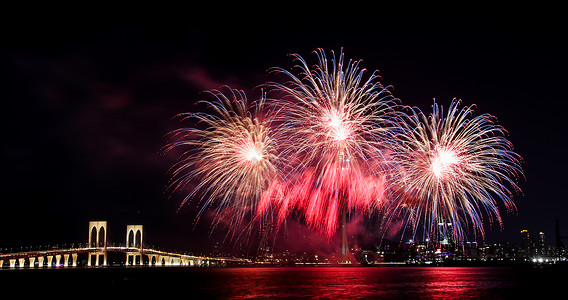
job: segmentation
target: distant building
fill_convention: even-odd
[[[532,242],[529,231],[525,229],[521,231],[521,245],[519,251],[521,256],[525,258],[525,259],[529,259],[532,255]]]
[[[438,222],[438,232],[440,233],[439,240],[441,245],[448,245],[453,244],[454,240],[453,231],[453,224],[451,223],[440,222],[439,224]]]
[[[539,254],[544,255],[545,255],[547,251],[546,252],[545,237],[544,232],[539,232],[539,237],[537,250]]]

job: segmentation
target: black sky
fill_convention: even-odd
[[[476,104],[478,113],[491,113],[508,131],[516,152],[523,157],[526,180],[519,183],[524,193],[516,196],[517,214],[504,214],[504,232],[496,226],[488,231],[488,241],[508,240],[519,242],[519,230],[544,231],[553,244],[555,219],[560,218],[564,235],[568,235],[568,206],[565,194],[567,162],[565,158],[566,118],[567,22],[557,17],[553,8],[513,10],[506,9],[487,14],[468,14],[394,16],[388,11],[372,11],[365,7],[302,11],[302,7],[288,6],[259,11],[234,5],[214,7],[195,7],[174,15],[163,12],[143,15],[84,16],[79,14],[48,13],[23,14],[1,21],[0,71],[2,86],[2,185],[0,189],[0,248],[51,243],[86,242],[88,220],[107,220],[116,240],[122,241],[126,224],[139,223],[145,224],[148,242],[167,248],[191,248],[200,243],[207,243],[206,227],[192,230],[194,212],[187,210],[176,211],[182,196],[166,193],[168,170],[176,158],[159,152],[167,141],[164,134],[182,125],[172,116],[197,109],[193,102],[204,98],[200,91],[227,84],[244,90],[252,96],[257,95],[256,86],[274,78],[267,71],[271,66],[291,67],[293,63],[287,53],[298,53],[314,62],[311,51],[319,47],[337,51],[343,47],[346,58],[363,59],[362,66],[371,71],[378,68],[385,84],[394,86],[393,94],[405,104],[429,110],[433,98],[446,107],[453,97],[462,99],[464,104]]]

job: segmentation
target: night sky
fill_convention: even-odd
[[[477,104],[476,113],[491,113],[507,129],[515,151],[523,157],[525,178],[518,182],[524,193],[515,197],[518,212],[508,215],[502,206],[504,230],[487,227],[487,241],[520,241],[520,230],[545,231],[549,243],[554,243],[554,221],[559,218],[563,235],[568,235],[568,213],[565,141],[568,131],[566,123],[568,68],[567,23],[547,9],[518,11],[506,9],[488,14],[395,16],[385,10],[374,12],[365,7],[304,11],[298,6],[287,6],[259,12],[248,6],[246,14],[235,4],[215,7],[195,7],[171,16],[166,11],[128,17],[121,14],[86,17],[80,14],[19,13],[1,22],[0,64],[2,112],[0,215],[0,248],[49,244],[86,242],[89,220],[108,220],[111,240],[124,241],[126,224],[144,224],[146,242],[167,249],[195,249],[209,247],[214,239],[208,239],[206,219],[193,228],[195,211],[189,208],[177,210],[183,195],[167,193],[168,171],[177,156],[162,153],[168,132],[183,125],[174,115],[198,109],[194,102],[206,98],[201,91],[226,85],[245,90],[251,99],[259,94],[257,86],[275,78],[266,70],[276,66],[290,68],[294,63],[287,54],[297,52],[314,64],[313,49],[344,50],[346,58],[363,59],[362,66],[370,71],[379,69],[383,84],[394,86],[393,93],[402,103],[429,111],[434,98],[446,108],[454,96],[467,105]]]

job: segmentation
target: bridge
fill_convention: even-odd
[[[143,248],[143,225],[127,225],[125,246],[107,246],[107,221],[90,221],[89,226],[89,241],[86,247],[79,247],[64,249],[30,251],[14,253],[0,254],[0,267],[19,268],[30,268],[75,267],[79,266],[94,267],[107,266],[117,264],[127,266],[224,266],[228,264],[249,264],[250,260],[241,258],[200,256]],[[109,262],[109,256],[113,257],[113,261]]]

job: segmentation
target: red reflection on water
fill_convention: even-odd
[[[484,281],[479,279],[480,270],[475,268],[445,268],[426,268],[421,270],[424,275],[424,290],[427,296],[434,297],[444,297],[460,299],[471,297],[479,297],[482,293],[488,287]]]
[[[295,298],[308,297],[337,299],[354,298],[393,298],[403,297],[426,298],[470,298],[491,297],[495,289],[510,288],[512,284],[500,277],[500,273],[491,268],[409,267],[319,267],[307,268],[245,268],[225,269],[221,271],[226,276],[222,284],[216,284],[215,289],[221,295],[233,298],[248,298],[258,299],[280,297]]]

